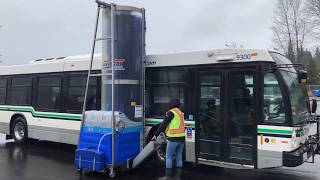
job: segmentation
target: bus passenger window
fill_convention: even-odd
[[[10,104],[13,105],[30,105],[31,103],[31,96],[32,82],[32,78],[30,77],[17,77],[12,79],[11,93],[10,98]]]
[[[86,86],[87,76],[84,74],[74,74],[70,75],[68,91],[68,95],[66,104],[67,112],[72,113],[81,113],[82,111]],[[87,110],[93,110],[97,108],[97,79],[96,77],[91,77],[90,80],[87,99]]]
[[[61,78],[58,76],[42,76],[44,77],[39,77],[38,82],[36,106],[37,110],[59,112],[60,105],[61,85]]]
[[[278,82],[274,74],[272,73],[268,73],[264,75],[264,108],[263,106],[264,117],[263,121],[264,123],[273,124],[283,124],[285,121],[285,114],[283,98],[281,92]]]
[[[6,102],[6,94],[7,80],[5,79],[0,79],[0,104],[5,104]]]
[[[170,104],[169,104],[171,99],[174,98],[176,98],[180,100],[182,110],[184,110],[185,105],[184,98],[184,91],[183,87],[171,86],[172,87],[165,86],[161,86],[159,87],[154,87],[153,90],[154,91],[153,108],[152,115],[159,116],[164,116],[164,115],[169,109]]]
[[[147,70],[146,75],[146,86],[148,94],[146,96],[146,116],[156,118],[162,118],[169,109],[169,103],[172,98],[180,100],[182,111],[186,110],[185,93],[185,89],[186,75],[184,69],[162,69],[160,70]]]

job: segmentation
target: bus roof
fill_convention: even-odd
[[[190,65],[213,64],[220,63],[233,63],[235,62],[239,63],[254,62],[260,61],[261,62],[275,62],[270,55],[268,50],[239,49],[219,49],[217,50],[211,50],[188,52],[175,53],[165,54],[151,55],[147,55],[146,60],[146,67],[153,67],[175,66]],[[4,66],[0,66],[0,75],[30,74],[37,73],[49,73],[71,71],[83,71],[88,70],[89,65],[90,55],[80,55],[76,56],[39,59],[32,61],[28,64],[18,65]],[[93,70],[97,70],[101,69],[102,61],[101,54],[96,54],[94,58],[93,66]]]
[[[207,64],[228,63],[244,63],[261,61],[268,62],[274,62],[273,58],[270,55],[268,50],[241,49],[219,49],[217,50],[210,50],[200,51],[188,52],[169,54],[151,55],[147,56],[147,62],[146,60],[147,67],[155,67],[172,66],[195,65]]]
[[[32,61],[28,64],[18,65],[4,66],[0,66],[0,75],[8,75],[25,74],[44,73],[48,73],[74,71],[83,71],[88,70],[89,65],[90,61],[90,55],[79,55],[77,56],[72,56],[60,58],[51,58],[39,59]],[[94,57],[93,68],[95,70],[101,69],[101,55],[97,53]]]

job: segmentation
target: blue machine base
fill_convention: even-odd
[[[80,139],[75,155],[75,165],[78,169],[80,168],[84,168],[89,170],[98,171],[104,170],[108,165],[112,164],[112,145],[111,128],[93,128],[83,127],[80,133]],[[120,166],[126,164],[127,160],[131,159],[135,157],[139,154],[140,150],[140,137],[142,129],[142,126],[136,126],[127,128],[121,133],[116,133],[115,150],[115,164]],[[99,142],[101,143],[99,147]]]
[[[99,152],[93,149],[84,148],[82,149],[77,149],[75,153],[75,165],[77,169],[85,169],[95,171],[101,171],[105,169],[105,155],[103,152]]]

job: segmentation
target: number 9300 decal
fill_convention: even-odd
[[[236,60],[240,60],[238,61],[245,60],[250,60],[252,58],[251,54],[241,54],[236,56]]]

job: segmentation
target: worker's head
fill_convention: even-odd
[[[175,108],[180,108],[180,100],[178,99],[171,99],[170,102],[169,107],[170,105],[170,109]]]
[[[215,99],[211,99],[207,101],[207,105],[209,108],[213,108],[215,106],[216,100]]]

